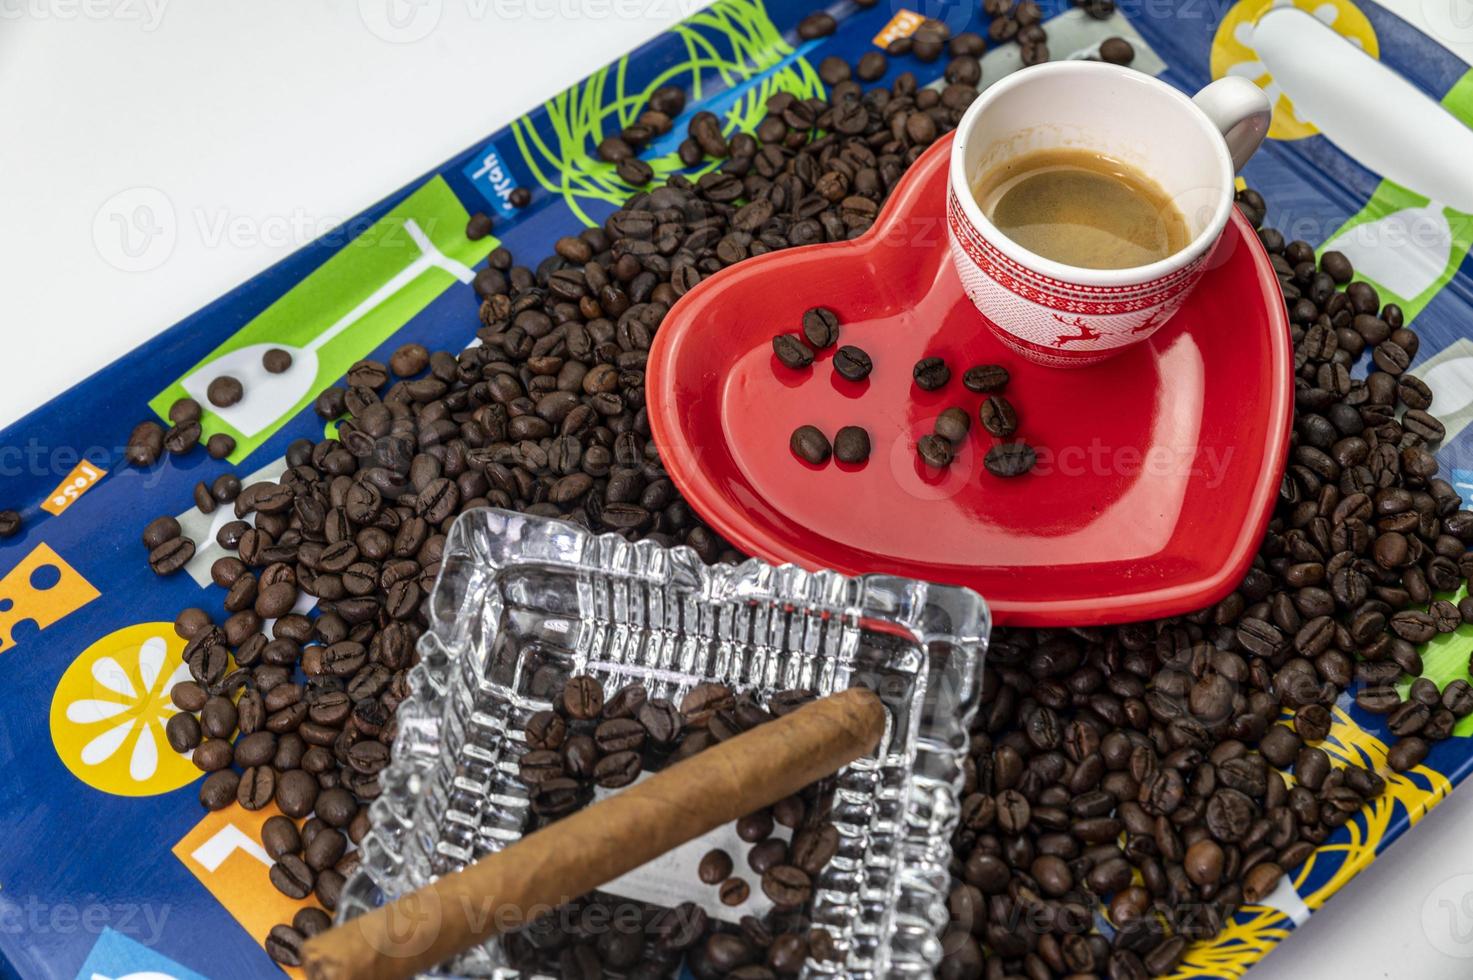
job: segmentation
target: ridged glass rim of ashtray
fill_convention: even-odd
[[[829,930],[844,959],[806,962],[802,976],[930,976],[941,956],[940,935],[948,920],[950,840],[956,825],[970,723],[978,707],[981,664],[990,632],[990,614],[982,598],[968,589],[879,574],[851,577],[751,559],[739,565],[706,566],[691,549],[597,534],[569,522],[497,509],[478,509],[460,516],[447,538],[440,575],[430,601],[430,628],[419,641],[420,663],[409,673],[410,696],[399,706],[392,764],[381,774],[382,794],[370,807],[372,830],[360,843],[361,863],[342,890],[336,921],[345,921],[424,884],[473,856],[471,849],[436,836],[455,812],[430,813],[447,802],[435,783],[453,787],[466,760],[457,758],[451,743],[464,744],[466,697],[496,692],[480,671],[495,643],[502,597],[491,588],[500,575],[523,566],[555,567],[578,573],[579,608],[593,599],[588,576],[598,575],[679,592],[685,601],[750,610],[773,606],[789,615],[798,611],[841,626],[803,630],[801,658],[840,630],[848,637],[881,626],[900,631],[924,657],[913,673],[913,699],[920,702],[902,743],[911,761],[907,771],[885,773],[894,757],[862,759],[843,770],[835,793],[834,824],[866,834],[862,858],[848,864],[862,880],[854,895],[841,898],[836,888],[816,887],[811,920]],[[507,978],[526,975],[503,964],[496,942],[471,950],[432,975]],[[870,855],[881,795],[902,830],[888,856]],[[515,842],[523,832],[487,836],[477,820],[456,828],[485,854]],[[632,672],[693,684],[735,679],[620,663]],[[825,652],[835,658],[827,690],[844,689],[857,643]],[[494,732],[500,746],[521,748],[520,732]],[[840,812],[869,813],[865,825],[841,823]],[[511,694],[528,711],[549,707],[548,702]],[[488,770],[515,760],[478,759]],[[520,801],[497,797],[499,806],[527,804],[525,793]]]

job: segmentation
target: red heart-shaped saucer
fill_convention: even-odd
[[[858,240],[768,253],[723,270],[687,293],[665,317],[650,352],[647,388],[650,421],[665,467],[695,510],[734,545],[766,560],[851,573],[884,572],[974,588],[988,601],[997,621],[1020,625],[1094,625],[1173,615],[1203,608],[1230,592],[1248,568],[1272,511],[1285,462],[1293,404],[1292,347],[1277,278],[1251,226],[1236,211],[1202,281],[1178,314],[1149,340],[1102,364],[1069,371],[1036,366],[1005,349],[963,293],[949,257],[945,218],[949,137],[932,147],[906,174],[874,226]],[[1021,417],[1019,436],[1040,450],[1039,466],[1026,476],[1003,480],[984,471],[982,458],[993,442],[975,416],[983,397],[961,385],[966,367],[1002,363],[1013,375],[1005,393]],[[790,370],[773,357],[772,337],[797,330],[805,309],[830,307],[841,320],[839,343],[864,348],[875,364],[870,378],[856,385],[834,373],[830,347],[806,370]],[[800,424],[815,424],[831,438],[842,425],[867,428],[873,449],[867,464],[810,466],[789,451],[789,435]],[[937,473],[919,462],[915,447],[945,408],[956,405],[970,413],[973,428],[949,469]],[[912,381],[912,366],[925,356],[943,356],[953,379],[939,391],[921,391]]]

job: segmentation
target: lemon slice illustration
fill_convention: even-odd
[[[158,795],[178,789],[203,775],[186,756],[179,755],[167,743],[164,727],[177,710],[168,695],[174,685],[190,677],[181,655],[186,643],[175,634],[171,624],[159,622],[126,627],[101,639],[82,652],[62,675],[52,701],[49,727],[58,757],[79,780],[106,794],[134,797]]]
[[[1268,137],[1280,140],[1296,140],[1318,134],[1318,130],[1314,125],[1297,117],[1290,97],[1275,81],[1253,47],[1254,28],[1261,16],[1273,8],[1291,6],[1307,12],[1374,58],[1379,58],[1379,44],[1372,25],[1361,10],[1348,0],[1240,0],[1227,11],[1219,25],[1211,46],[1210,69],[1214,79],[1235,75],[1247,78],[1264,89],[1273,107],[1273,115]]]

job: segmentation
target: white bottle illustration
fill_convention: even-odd
[[[1266,90],[1273,100],[1282,94],[1292,102],[1296,117],[1315,126],[1323,135],[1371,171],[1430,200],[1426,206],[1403,209],[1351,230],[1326,245],[1344,252],[1360,272],[1403,298],[1414,298],[1438,282],[1451,259],[1452,233],[1444,208],[1473,213],[1473,172],[1466,163],[1473,158],[1473,132],[1441,105],[1330,26],[1338,14],[1335,6],[1327,3],[1311,13],[1290,5],[1277,5],[1253,23],[1240,25],[1234,37],[1257,54],[1259,61],[1235,65],[1230,71],[1256,79],[1267,73],[1272,79]]]

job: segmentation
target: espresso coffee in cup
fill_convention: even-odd
[[[1033,253],[1070,266],[1095,269],[1118,269],[1146,265],[1166,258],[1185,247],[1191,237],[1186,219],[1165,189],[1142,170],[1123,161],[1083,148],[1056,148],[1031,152],[1007,160],[978,175],[971,190],[983,213],[1007,237]]]

